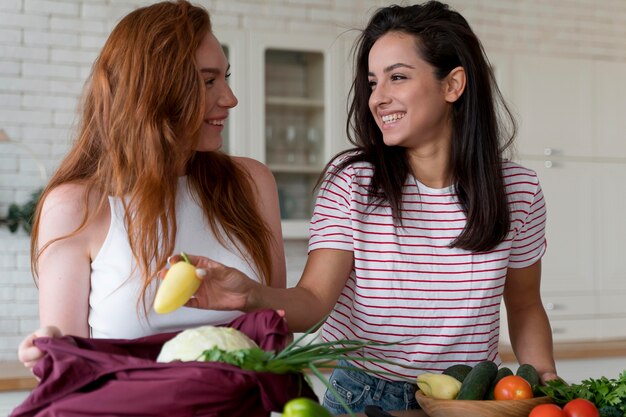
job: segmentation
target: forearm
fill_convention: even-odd
[[[543,382],[547,380],[556,378],[556,368],[554,360],[551,327],[541,299],[540,291],[541,261],[537,261],[536,263],[527,267],[518,269],[509,269],[505,286],[504,297],[508,315],[509,331],[512,347],[517,359],[520,364],[528,363],[536,368]]]
[[[537,302],[509,312],[509,334],[513,350],[517,359],[520,364],[527,363],[532,364],[537,370],[540,376],[552,374],[556,374],[556,369],[553,352],[553,345],[551,327],[546,313],[541,303]]]
[[[287,323],[291,332],[305,332],[320,322],[330,311],[333,306],[319,299],[315,294],[303,287],[298,287],[283,289],[275,288],[259,285],[251,294],[246,304],[245,311],[252,311],[262,309],[284,310]]]

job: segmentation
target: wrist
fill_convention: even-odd
[[[247,312],[254,311],[261,309],[265,307],[263,302],[264,298],[263,293],[266,286],[250,279],[248,290],[246,292],[245,303],[243,311]]]

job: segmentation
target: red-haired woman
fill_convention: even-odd
[[[85,93],[77,139],[46,188],[36,212],[31,242],[32,268],[38,280],[41,328],[21,343],[18,358],[29,367],[43,354],[31,343],[36,336],[66,334],[99,338],[134,338],[201,325],[226,323],[242,313],[183,308],[166,315],[157,315],[150,309],[157,285],[157,272],[166,265],[169,254],[185,251],[207,254],[271,287],[284,288],[286,274],[276,186],[271,172],[259,162],[245,158],[231,157],[220,152],[224,123],[237,101],[227,82],[230,65],[212,31],[209,15],[204,9],[182,1],[159,3],[136,10],[122,19],[110,35],[94,65]]]

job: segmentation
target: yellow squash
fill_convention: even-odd
[[[200,286],[202,280],[197,277],[195,266],[185,261],[180,261],[173,265],[167,272],[157,292],[154,302],[154,311],[160,314],[172,312],[185,304],[190,299]]]
[[[443,374],[425,373],[417,376],[417,384],[420,390],[428,397],[439,399],[455,399],[461,387],[461,383],[453,377]]]

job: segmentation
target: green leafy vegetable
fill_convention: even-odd
[[[622,416],[626,416],[626,371],[623,371],[617,379],[610,379],[606,377],[602,377],[595,379],[591,378],[583,380],[581,383],[569,385],[561,380],[556,380],[548,381],[545,386],[537,388],[546,395],[550,396],[556,403],[562,405],[576,398],[583,398],[592,402],[600,409],[607,407],[607,413],[610,407],[619,410]]]
[[[350,415],[354,416],[349,407],[323,375],[319,369],[339,369],[346,368],[335,364],[340,360],[364,360],[374,362],[390,363],[387,360],[359,355],[351,355],[369,346],[379,346],[388,345],[388,343],[380,343],[349,340],[341,340],[333,342],[325,342],[313,343],[312,340],[300,346],[301,341],[319,326],[321,322],[292,342],[281,352],[265,351],[260,348],[253,348],[230,351],[225,351],[216,347],[204,351],[197,360],[228,363],[245,370],[280,374],[291,373],[298,373],[308,369],[325,385]],[[377,374],[390,374],[386,372],[362,370]]]

